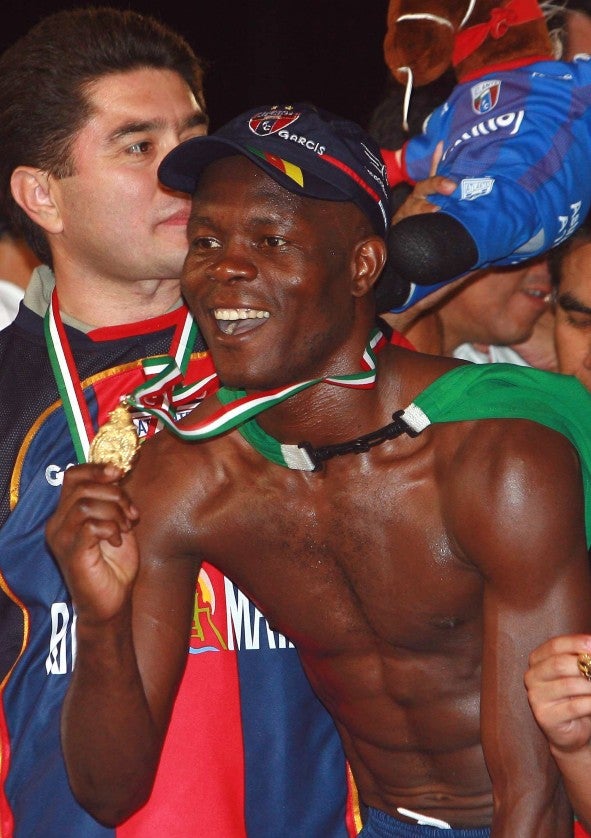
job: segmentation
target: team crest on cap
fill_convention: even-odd
[[[501,82],[497,80],[488,80],[471,87],[472,103],[473,110],[478,114],[485,114],[492,110],[498,104],[500,93]]]
[[[271,111],[260,113],[250,118],[249,123],[249,127],[252,132],[260,136],[267,136],[283,129],[294,122],[299,118],[300,114],[290,109],[276,109]]]

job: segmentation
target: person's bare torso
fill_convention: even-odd
[[[400,805],[427,813],[435,808],[440,816],[450,803],[456,823],[458,806],[478,809],[465,820],[472,824],[490,823],[489,781],[480,750],[479,707],[481,636],[481,580],[478,573],[455,555],[439,512],[440,499],[436,482],[425,478],[430,466],[430,451],[423,449],[419,455],[397,464],[381,452],[372,456],[384,461],[378,473],[364,476],[360,462],[330,463],[325,474],[281,476],[274,484],[265,475],[259,484],[251,480],[246,507],[243,491],[224,492],[224,520],[237,520],[220,545],[219,534],[204,553],[258,603],[270,622],[296,644],[313,687],[336,720],[365,801],[390,811]],[[245,515],[251,535],[245,535]]]
[[[215,447],[216,457],[204,465],[202,454],[186,445],[182,459],[188,474],[198,469],[207,491],[189,499],[201,558],[220,568],[260,607],[272,626],[295,642],[313,687],[335,719],[364,802],[395,814],[398,805],[466,826],[487,825],[492,819],[490,783],[480,747],[479,714],[482,590],[482,576],[451,541],[446,523],[444,495],[456,449],[465,435],[454,426],[431,429],[416,440],[405,436],[374,449],[370,455],[338,457],[318,473],[295,472],[269,463],[235,435]]]

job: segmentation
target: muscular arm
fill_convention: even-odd
[[[67,473],[59,509],[48,527],[48,537],[62,567],[77,613],[77,655],[75,668],[62,713],[62,741],[70,782],[77,799],[97,820],[112,826],[124,820],[148,800],[174,700],[186,660],[197,563],[182,554],[171,524],[179,521],[179,513],[170,509],[175,497],[170,481],[164,494],[158,488],[167,484],[165,474],[158,474],[163,482],[153,480],[159,466],[143,454],[127,488],[140,510],[139,523],[117,483],[110,482],[100,466],[85,466]],[[103,482],[88,484],[89,477]],[[142,557],[139,561],[136,537]]]
[[[459,512],[453,522],[461,551],[469,562],[473,562],[483,576],[483,644],[481,698],[481,730],[484,755],[493,786],[494,805],[493,836],[535,836],[539,838],[556,838],[572,834],[572,815],[546,741],[531,714],[523,684],[529,653],[549,637],[566,632],[583,631],[591,619],[591,589],[583,522],[582,491],[577,458],[567,441],[553,432],[530,423],[479,423],[460,459],[459,468],[451,486],[451,501]]]

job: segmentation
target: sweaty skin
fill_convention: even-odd
[[[522,680],[530,651],[553,634],[582,631],[590,616],[591,589],[583,523],[582,494],[577,455],[563,437],[530,421],[491,420],[432,426],[416,438],[400,437],[359,455],[335,458],[319,473],[294,472],[265,460],[235,431],[204,443],[185,443],[164,431],[145,445],[128,479],[111,467],[85,466],[68,470],[59,507],[47,531],[74,598],[78,616],[78,658],[63,718],[64,747],[74,791],[99,819],[115,823],[139,805],[148,793],[184,660],[190,625],[195,575],[205,559],[227,574],[264,612],[271,625],[295,642],[312,685],[335,719],[363,801],[396,816],[398,806],[448,821],[454,828],[491,825],[494,837],[559,838],[572,834],[572,815],[545,739],[530,712]],[[194,197],[183,291],[200,324],[223,382],[254,391],[323,375],[356,371],[375,315],[370,290],[383,264],[384,247],[356,206],[293,197],[244,158],[220,160],[207,168]],[[382,426],[429,383],[458,362],[387,347],[379,353],[376,388],[357,391],[320,384],[259,416],[259,425],[282,442],[321,445],[347,440]],[[256,313],[257,327],[229,334],[216,322],[247,308]],[[219,406],[214,398],[197,409],[200,417]]]

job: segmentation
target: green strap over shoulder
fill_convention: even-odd
[[[591,395],[575,377],[509,364],[466,364],[452,369],[437,379],[416,397],[404,414],[405,419],[418,408],[432,424],[480,419],[512,418],[527,419],[556,430],[568,439],[578,451],[582,469],[585,499],[585,512],[587,543],[591,545]]]

